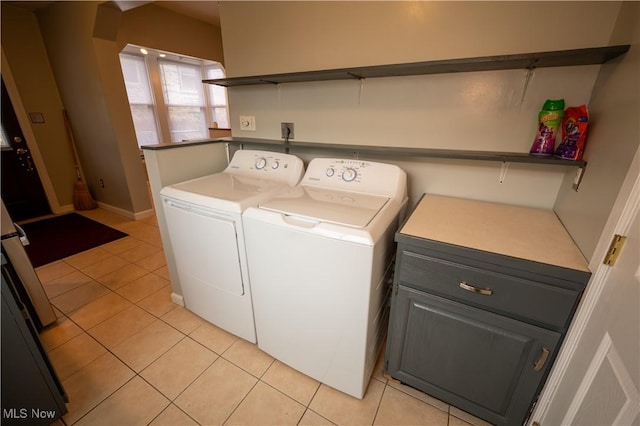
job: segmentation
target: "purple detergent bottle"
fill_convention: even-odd
[[[541,110],[538,115],[538,130],[532,146],[530,150],[531,155],[550,156],[554,154],[556,136],[558,128],[560,127],[562,118],[564,113],[564,98],[557,100],[546,100]]]

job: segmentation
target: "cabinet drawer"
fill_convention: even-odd
[[[402,284],[467,303],[472,305],[519,319],[532,321],[538,324],[560,329],[567,326],[579,297],[579,292],[508,275],[464,265],[407,251],[402,250],[398,278]]]

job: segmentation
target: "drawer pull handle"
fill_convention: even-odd
[[[459,283],[459,287],[463,289],[471,292],[478,293],[484,295],[492,295],[494,291],[489,288],[482,288],[473,286],[468,284],[464,281],[463,281]]]
[[[550,353],[548,349],[543,347],[542,352],[539,359],[535,362],[534,367],[534,371],[541,371],[545,364],[548,358]]]

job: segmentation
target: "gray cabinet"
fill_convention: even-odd
[[[556,235],[565,231],[553,213],[532,209],[437,196],[426,195],[396,236],[398,250],[385,364],[386,372],[394,378],[494,424],[519,425],[525,421],[551,367],[590,274],[582,257],[568,235]],[[554,235],[530,235],[530,229],[520,229],[530,220],[549,221],[538,225]],[[560,265],[535,261],[542,246],[547,250],[541,257],[558,258]],[[481,229],[476,222],[485,224]],[[518,253],[518,257],[507,253]]]

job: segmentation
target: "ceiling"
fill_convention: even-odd
[[[152,1],[116,0],[112,2],[117,5],[120,10],[125,11],[150,3],[154,3],[156,5],[172,11],[204,22],[215,26],[220,27],[220,18],[219,14],[218,1],[214,0],[184,1],[172,1],[164,0]],[[7,1],[9,4],[34,11],[41,8],[49,6],[54,1]]]

